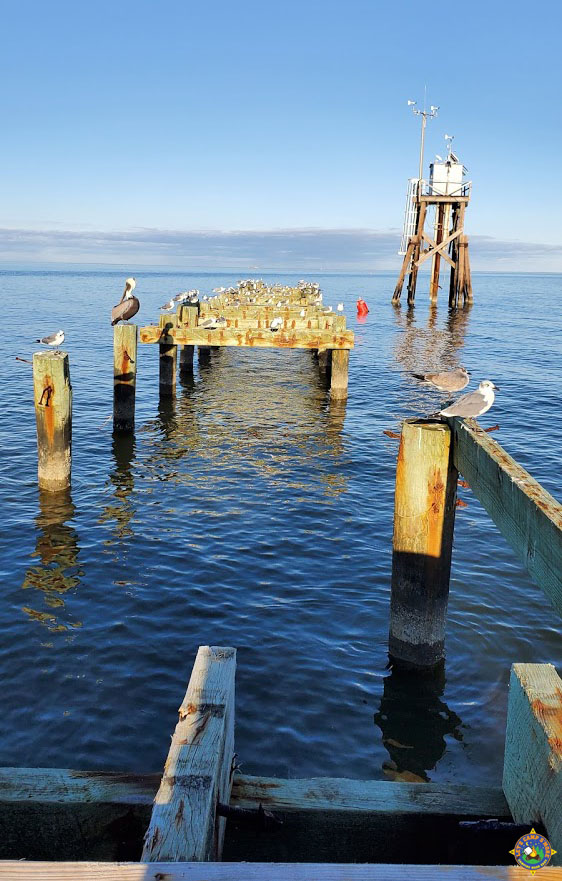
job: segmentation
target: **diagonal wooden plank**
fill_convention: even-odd
[[[185,697],[179,709],[179,720],[174,733],[159,790],[156,796],[150,824],[146,834],[142,862],[169,861],[196,861],[219,860],[221,856],[225,821],[216,817],[216,801],[230,803],[234,747],[234,710],[236,649],[204,646],[199,648]]]
[[[415,265],[418,267],[427,259],[437,253],[442,253],[444,248],[445,248],[453,241],[462,234],[463,230],[460,228],[448,236],[432,250],[426,252],[420,256]]]
[[[427,244],[433,249],[437,252],[438,247],[438,243],[431,238],[427,233],[423,232],[422,237]],[[450,258],[448,254],[440,251],[439,253],[440,257],[447,261],[453,268],[455,265],[454,261]],[[430,255],[428,252],[428,259]]]
[[[562,505],[555,499],[487,433],[474,420],[448,419],[454,434],[454,461],[457,468],[467,480],[472,490],[556,610],[562,615]]]
[[[503,789],[515,821],[532,825],[539,822],[544,823],[551,846],[559,852],[552,859],[553,865],[562,865],[562,681],[551,664],[516,663],[512,666],[510,684],[504,762]]]

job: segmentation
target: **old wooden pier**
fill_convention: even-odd
[[[199,647],[162,777],[54,769],[0,768],[0,879],[15,881],[56,878],[77,881],[214,881],[294,881],[433,879],[527,879],[527,870],[505,864],[516,839],[535,825],[548,837],[557,854],[539,877],[560,880],[562,860],[562,682],[552,664],[513,663],[511,668],[502,785],[482,787],[326,778],[291,780],[241,775],[236,768],[234,736],[236,650],[232,647]],[[402,427],[396,477],[389,648],[394,663],[408,669],[429,671],[443,662],[458,477],[461,473],[558,614],[562,614],[562,507],[474,421],[407,420]],[[271,291],[248,289],[161,317],[160,324],[139,329],[141,342],[159,345],[161,395],[174,395],[178,345],[181,370],[191,370],[195,345],[200,353],[215,346],[309,348],[332,362],[331,395],[340,401],[347,394],[347,363],[354,339],[342,316],[327,312],[311,291],[294,290],[282,306],[270,303]],[[41,449],[58,451],[69,435],[70,385],[66,356],[57,356],[55,374],[49,354],[35,370],[41,479],[46,487],[70,479],[69,461],[41,476]],[[115,332],[115,429],[133,430],[138,330],[133,326]],[[43,410],[58,400],[61,413]]]

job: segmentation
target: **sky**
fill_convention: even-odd
[[[184,266],[198,269],[257,267],[372,270],[399,267],[398,245],[408,178],[418,175],[419,123],[405,103],[412,99],[439,105],[439,117],[427,124],[426,163],[445,150],[444,133],[455,134],[454,148],[467,167],[474,187],[466,222],[474,268],[520,271],[562,271],[562,185],[557,163],[562,137],[560,42],[562,10],[553,0],[537,5],[491,0],[453,7],[361,0],[208,2],[121,0],[75,3],[20,0],[4,7],[0,59],[2,115],[0,146],[0,261],[73,262]]]

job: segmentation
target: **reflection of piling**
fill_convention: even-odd
[[[130,432],[134,431],[136,378],[137,364],[137,347],[138,329],[137,325],[119,324],[114,326],[114,408],[113,419],[114,431],[121,432]]]
[[[197,306],[180,306],[178,310],[178,317],[177,322],[179,327],[195,327],[197,323],[198,310]],[[183,373],[193,373],[194,345],[181,345],[179,359],[180,375]]]
[[[396,475],[389,651],[395,659],[418,666],[432,666],[444,658],[444,638],[449,585],[456,495],[457,473],[452,461],[451,430],[446,424],[412,420],[403,423]]]
[[[38,479],[40,488],[50,491],[56,491],[69,488],[71,480],[72,391],[70,380],[68,353],[56,352],[34,352],[33,359],[33,373],[38,452]]]
[[[167,335],[167,330],[176,326],[177,315],[161,315],[159,319],[159,325],[161,332],[159,347],[159,387],[160,395],[165,397],[174,396],[176,391],[176,369],[177,347],[174,343],[173,337]]]

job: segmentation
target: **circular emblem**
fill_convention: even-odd
[[[557,851],[553,851],[548,839],[532,830],[530,832],[518,839],[514,848],[510,853],[514,855],[516,861],[520,866],[533,872],[544,867],[549,863],[552,856]]]

